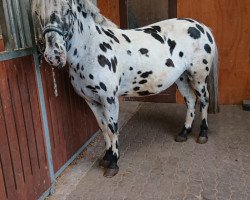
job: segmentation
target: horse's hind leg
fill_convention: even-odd
[[[196,74],[192,75],[192,87],[194,88],[197,95],[200,101],[200,107],[202,114],[202,121],[200,127],[200,131],[199,136],[197,140],[198,143],[203,144],[207,142],[208,140],[208,124],[207,120],[209,101],[209,93],[207,87],[207,79],[209,72],[209,70],[198,70],[197,69]]]
[[[190,84],[189,85],[189,80],[187,74],[185,73],[183,73],[181,77],[175,82],[178,88],[178,89],[184,98],[185,102],[187,106],[187,110],[186,119],[183,129],[181,131],[175,139],[176,142],[185,142],[187,139],[187,135],[191,132],[193,121],[195,116],[195,112],[196,96]]]

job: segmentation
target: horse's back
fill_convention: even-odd
[[[127,52],[129,49],[130,54],[122,54],[118,55],[120,64],[120,68],[123,68],[122,72],[127,74],[123,85],[125,89],[131,88],[132,92],[132,96],[138,92],[132,89],[144,88],[155,93],[157,93],[173,84],[181,75],[183,72],[192,68],[195,71],[204,70],[204,59],[208,64],[212,63],[214,57],[216,46],[211,32],[209,28],[203,24],[191,19],[171,19],[159,22],[137,29],[122,31],[122,34],[129,38],[130,42],[123,45],[122,52]],[[140,87],[134,87],[136,82],[134,80],[137,76],[140,79],[139,83]],[[142,72],[150,73],[145,81],[141,75]],[[133,69],[133,71],[129,71],[128,68]]]

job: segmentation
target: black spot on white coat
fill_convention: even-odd
[[[210,54],[211,52],[211,48],[209,44],[205,44],[204,48],[206,52]]]
[[[167,59],[166,64],[165,62],[166,66],[171,67],[175,67],[174,63],[173,63],[172,59],[168,58],[170,59]]]
[[[155,33],[151,33],[152,36],[157,40],[163,44],[164,44],[164,40],[159,34]]]
[[[142,55],[144,55],[148,56],[149,50],[145,48],[142,48],[140,49],[139,50]]]
[[[81,34],[83,31],[83,25],[81,21],[80,24],[79,23]]]
[[[183,20],[188,21],[192,23],[194,23],[194,21],[190,19],[186,18],[179,18],[176,20]]]
[[[78,51],[77,50],[76,48],[74,51],[74,56],[76,56]]]
[[[136,87],[132,90],[137,91],[141,90],[140,89],[140,87]]]
[[[111,63],[112,67],[114,73],[116,73],[117,65],[117,58],[115,57],[111,59]]]
[[[82,13],[82,14],[85,19],[87,16],[87,12],[86,14],[83,10]]]
[[[108,126],[110,130],[114,135],[115,132],[113,126],[110,124],[108,124]]]
[[[180,53],[179,51],[179,56],[182,57],[183,57],[184,53],[181,51]]]
[[[103,44],[107,49],[112,50],[112,48],[110,44],[105,42],[103,42]]]
[[[154,73],[151,71],[147,71],[149,72],[145,72],[142,74],[141,75],[142,78],[146,78],[150,75]]]
[[[208,64],[208,61],[205,59],[203,59],[203,63],[206,64]]]
[[[100,49],[104,52],[107,52],[107,48],[102,44],[99,45]]]
[[[143,79],[145,80],[141,80],[139,83],[139,84],[143,84],[147,83],[147,80]]]
[[[199,39],[201,37],[201,33],[200,32],[197,28],[193,27],[189,27],[188,32],[188,33],[190,36],[191,37],[194,39]]]
[[[106,30],[102,28],[102,31],[109,37],[113,39],[114,39],[115,42],[120,43],[120,41],[118,39],[111,30],[106,31]]]
[[[107,102],[110,104],[115,104],[115,100],[114,97],[107,97]]]
[[[201,25],[197,24],[196,23],[196,27],[204,34],[205,33],[203,27]]]
[[[123,34],[122,35],[128,43],[131,43],[131,41],[129,37],[127,35]]]
[[[147,90],[145,91],[138,92],[137,91],[138,95],[143,96],[145,96],[153,94],[155,93],[152,93]]]
[[[161,32],[161,27],[159,26],[152,26],[152,28],[158,32]]]
[[[207,32],[206,35],[207,33],[208,40],[209,40],[211,44],[213,44],[213,40],[210,34]]]
[[[80,77],[81,79],[85,79],[84,75],[81,73],[80,72]]]
[[[107,52],[107,49],[112,50],[112,47],[107,43],[104,42],[99,45],[101,49],[103,52]]]
[[[168,41],[167,41],[170,48],[170,52],[172,56],[174,49],[176,45],[176,42],[174,40],[168,39]]]
[[[106,64],[107,66],[108,64],[109,68],[111,68],[111,64],[109,60],[104,56],[102,55],[98,55],[98,60],[99,64],[103,67],[105,67]]]
[[[102,35],[102,33],[99,27],[97,26],[96,25],[96,29],[100,35],[101,33]]]
[[[103,89],[106,93],[107,89],[106,85],[102,82],[99,83],[101,89]]]

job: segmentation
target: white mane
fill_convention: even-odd
[[[49,16],[47,16],[46,13],[50,13],[51,9],[57,10],[57,8],[59,8],[62,6],[68,6],[68,2],[71,0],[32,0],[32,12],[34,16],[37,12],[37,14],[41,20],[47,19],[45,18]],[[100,14],[100,10],[90,1],[92,0],[72,0],[73,2],[78,1],[75,3],[78,3],[82,5],[85,12],[89,14],[91,14],[92,12],[95,22],[101,25],[115,27],[117,27],[114,23],[109,20],[102,15]],[[60,5],[56,5],[59,3],[60,3]]]
[[[90,0],[77,0],[84,5],[85,12],[89,13],[93,13],[94,15],[95,22],[102,25],[106,26],[117,27],[117,25],[116,25],[112,22],[106,18],[102,15],[100,13],[99,7],[98,9]]]

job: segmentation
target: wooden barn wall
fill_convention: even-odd
[[[128,18],[130,22],[128,23],[134,22],[135,24],[133,28],[137,28],[142,26],[146,26],[153,23],[167,19],[168,19],[169,15],[168,14],[168,10],[169,4],[167,0],[127,0],[128,10],[129,16]]]
[[[7,199],[12,200],[16,199],[20,200],[37,199],[50,187],[50,182],[47,159],[45,149],[44,138],[37,87],[32,56],[29,56],[8,61],[0,62],[0,199],[3,200]]]
[[[177,13],[178,17],[190,17],[199,20],[210,27],[212,29],[216,39],[219,51],[219,80],[220,104],[241,104],[243,99],[250,99],[250,28],[249,24],[250,18],[250,0],[177,0]]]
[[[4,44],[2,39],[0,35],[0,52],[4,51]]]
[[[98,127],[94,116],[84,100],[76,94],[70,82],[68,68],[64,66],[64,69],[60,70],[55,70],[55,76],[57,84],[58,92],[58,96],[55,96],[54,91],[52,68],[43,61],[43,64],[41,68],[42,77],[45,99],[49,129],[50,134],[52,151],[52,155],[54,163],[54,169],[56,173],[76,152],[81,147],[85,144],[98,129]]]
[[[119,4],[119,0],[97,0],[97,5],[103,15],[105,16],[117,25],[120,26],[120,19]]]

